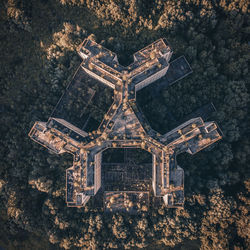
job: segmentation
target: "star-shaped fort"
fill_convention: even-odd
[[[201,117],[193,118],[189,120],[167,133],[162,135],[152,129],[144,115],[139,110],[136,104],[136,93],[164,76],[166,84],[170,84],[182,78],[192,70],[182,56],[183,63],[179,67],[175,62],[169,63],[173,51],[165,39],[158,40],[134,54],[134,62],[126,67],[119,64],[116,54],[110,51],[94,41],[86,38],[79,48],[78,52],[83,61],[74,76],[73,83],[82,82],[81,75],[87,76],[88,81],[94,81],[112,88],[114,93],[113,102],[97,129],[87,133],[84,129],[74,125],[59,115],[51,116],[47,122],[36,121],[29,134],[32,139],[56,154],[69,153],[73,154],[73,166],[66,170],[66,201],[68,206],[84,206],[92,196],[96,195],[102,184],[101,172],[102,168],[102,152],[109,148],[140,148],[152,154],[152,188],[155,196],[162,197],[167,207],[182,207],[184,203],[184,176],[183,169],[176,163],[176,156],[181,153],[186,152],[190,154],[194,154],[221,139],[222,135],[215,122],[204,122]],[[60,101],[68,102],[65,95]],[[91,90],[87,94],[91,96]],[[81,92],[80,87],[77,92]],[[70,85],[66,91],[69,91]]]

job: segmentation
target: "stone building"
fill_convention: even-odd
[[[83,206],[88,202],[89,198],[97,193],[101,186],[101,172],[102,152],[108,148],[141,148],[151,153],[153,158],[152,167],[152,184],[154,195],[162,197],[167,207],[182,207],[184,203],[184,176],[183,169],[176,163],[176,156],[183,152],[194,154],[222,138],[220,131],[215,122],[205,122],[199,117],[191,119],[166,134],[162,135],[152,129],[145,118],[136,105],[136,92],[163,77],[171,66],[169,62],[172,54],[172,50],[165,39],[158,40],[134,54],[134,62],[126,67],[119,64],[116,54],[89,39],[85,39],[81,45],[78,52],[83,60],[76,74],[85,74],[113,89],[114,93],[113,103],[105,115],[97,130],[88,133],[59,117],[50,117],[47,122],[36,122],[30,131],[29,135],[32,139],[56,154],[69,153],[73,154],[73,166],[66,170],[66,201],[68,206]],[[176,69],[176,61],[173,72],[178,71],[178,77],[173,77],[170,83],[182,78],[191,71],[187,61],[182,59],[183,63]]]

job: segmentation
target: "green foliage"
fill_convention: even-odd
[[[250,158],[249,127],[249,21],[248,2],[244,0],[216,1],[182,0],[178,1],[118,0],[23,0],[5,0],[0,2],[0,40],[0,85],[1,138],[0,199],[0,245],[7,249],[77,249],[144,248],[155,249],[162,246],[185,248],[187,240],[202,249],[250,249],[249,232],[249,162]],[[80,63],[75,50],[82,40],[89,35],[117,53],[120,62],[126,65],[132,61],[132,53],[160,37],[166,37],[174,51],[173,59],[182,54],[186,56],[193,70],[192,74],[169,88],[163,89],[157,98],[150,100],[147,87],[138,94],[139,104],[153,128],[162,133],[167,132],[194,110],[211,101],[216,105],[217,112],[210,118],[218,122],[224,134],[224,139],[216,145],[192,157],[185,155],[178,156],[178,162],[185,170],[185,210],[167,209],[161,203],[135,216],[127,214],[107,214],[90,202],[83,209],[67,208],[65,202],[65,171],[72,163],[71,155],[60,156],[52,155],[29,139],[27,135],[34,121],[47,119]],[[109,91],[105,89],[89,108],[95,120],[100,121],[112,98]],[[170,120],[168,112],[172,112],[177,121]],[[147,158],[142,156],[137,160],[142,162]]]

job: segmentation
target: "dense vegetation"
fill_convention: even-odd
[[[164,246],[191,249],[250,249],[249,226],[249,192],[250,188],[249,169],[250,155],[249,126],[250,122],[249,107],[249,43],[250,21],[247,0],[181,0],[175,1],[163,0],[4,0],[0,2],[0,73],[1,91],[0,96],[1,130],[0,207],[0,246],[9,249],[74,249],[145,248],[160,249]],[[168,129],[167,110],[172,111],[178,120],[211,100],[217,108],[217,112],[210,118],[217,121],[224,134],[224,139],[208,150],[203,151],[192,157],[182,154],[177,160],[185,171],[185,209],[166,209],[162,203],[136,216],[125,214],[105,214],[90,201],[86,207],[79,209],[65,207],[65,169],[72,164],[72,157],[51,155],[44,149],[30,140],[27,135],[35,120],[46,121],[77,67],[80,61],[75,51],[80,42],[89,35],[118,54],[121,62],[125,65],[131,63],[132,53],[161,37],[166,37],[174,51],[173,59],[183,53],[190,63],[194,73],[167,89],[162,90],[157,98],[145,103],[141,97],[140,104],[153,128],[163,133]],[[105,104],[110,97],[104,94],[102,102]],[[140,93],[147,94],[147,88]]]

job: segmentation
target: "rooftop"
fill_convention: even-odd
[[[221,134],[215,122],[204,122],[200,116],[187,121],[166,134],[162,135],[152,129],[144,116],[136,106],[136,92],[160,79],[164,78],[166,83],[170,84],[182,78],[192,71],[184,56],[170,63],[172,51],[165,39],[160,39],[134,54],[134,63],[125,68],[118,63],[116,54],[91,40],[86,39],[79,48],[79,54],[83,60],[74,77],[73,84],[69,86],[51,116],[47,122],[36,122],[28,135],[35,141],[57,154],[70,153],[74,155],[73,166],[66,170],[67,195],[66,200],[68,206],[84,206],[91,196],[95,195],[102,185],[101,173],[102,161],[102,152],[109,148],[141,148],[151,153],[153,158],[152,167],[152,184],[154,195],[162,197],[167,207],[182,207],[184,203],[184,171],[176,164],[176,157],[179,153],[186,152],[192,155],[222,138]],[[85,133],[81,112],[86,112],[95,94],[94,90],[84,84],[85,78],[90,82],[100,83],[113,90],[114,95],[113,102],[105,115],[98,128]],[[111,197],[115,197],[119,200],[124,200],[125,193],[119,194],[110,194],[106,195],[106,209],[120,210],[116,207],[107,207],[110,202]],[[74,103],[71,98],[75,95],[79,96],[83,91],[85,94],[81,104],[74,107]],[[65,113],[63,107],[67,107],[71,115],[69,121]],[[67,102],[73,103],[68,107]],[[126,209],[123,205],[118,206]],[[84,108],[79,109],[83,104]]]

